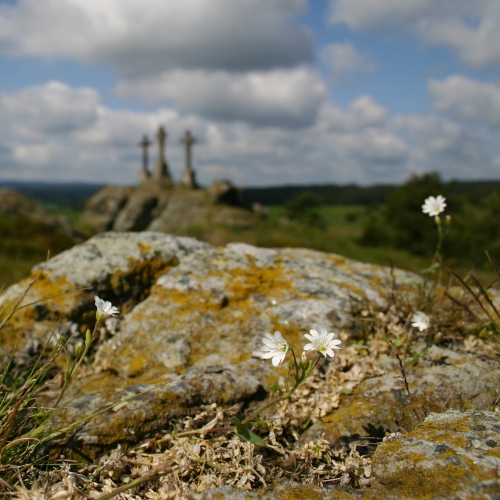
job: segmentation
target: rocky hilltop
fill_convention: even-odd
[[[94,293],[121,309],[120,319],[106,321],[86,369],[65,396],[67,402],[79,395],[57,418],[55,426],[79,423],[51,446],[51,452],[80,460],[95,461],[105,452],[116,471],[123,471],[132,464],[157,464],[167,460],[168,450],[147,462],[136,450],[161,450],[162,443],[170,443],[173,463],[194,473],[193,491],[213,490],[199,498],[271,498],[494,498],[500,487],[500,414],[494,410],[499,398],[500,364],[496,355],[477,344],[473,349],[450,345],[427,345],[425,335],[416,336],[411,348],[419,353],[418,363],[405,363],[412,397],[407,396],[398,363],[383,336],[370,334],[370,322],[400,323],[392,309],[395,294],[408,297],[421,278],[411,273],[353,261],[337,255],[302,249],[264,249],[236,242],[220,248],[194,239],[155,232],[105,232],[51,259],[24,299],[33,306],[20,309],[0,332],[3,349],[20,342],[17,363],[54,331],[69,338],[71,347],[95,321]],[[342,349],[333,359],[322,359],[313,377],[285,404],[265,413],[266,424],[256,430],[269,439],[270,451],[260,452],[240,439],[190,435],[177,442],[172,435],[172,421],[186,431],[199,428],[213,418],[212,425],[231,415],[242,415],[284,383],[285,365],[276,369],[259,355],[262,334],[279,330],[299,351],[310,328],[332,330],[343,340]],[[32,278],[43,270],[40,264],[28,279],[7,289],[0,297],[0,308],[18,298]],[[134,197],[129,191],[113,222]],[[108,472],[116,482],[122,472]],[[231,469],[231,463],[241,463],[244,469]],[[154,488],[166,488],[172,477]],[[157,216],[147,224],[159,223],[164,218]],[[404,327],[394,327],[404,339]],[[122,454],[129,447],[135,455]]]
[[[165,189],[153,184],[143,184],[136,187],[125,187],[111,186],[105,187],[88,200],[80,222],[98,232],[111,230],[120,232],[149,230],[178,235],[204,235],[203,239],[217,244],[215,230],[219,227],[246,229],[256,227],[259,218],[242,204],[242,191],[226,181],[217,181],[206,189],[188,189],[182,186]]]

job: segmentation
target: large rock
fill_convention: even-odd
[[[26,307],[16,313],[0,332],[0,340],[9,345],[56,330],[69,330],[77,323],[80,331],[93,327],[95,320],[94,293],[114,302],[125,313],[147,296],[153,283],[172,266],[176,266],[187,254],[208,246],[191,238],[176,238],[159,233],[103,233],[53,258],[47,263],[35,267],[30,277],[6,290],[0,297],[0,308],[13,303],[23,294],[32,278],[40,276],[27,293],[23,303],[37,303],[32,307]]]
[[[121,232],[132,231],[141,231],[146,229],[159,213],[163,210],[167,203],[168,199],[168,195],[165,191],[141,189],[135,191],[131,194],[122,210],[117,215],[113,225],[113,230]]]
[[[92,227],[95,231],[100,232],[112,229],[113,225],[118,214],[125,205],[129,197],[133,190],[132,188],[116,186],[106,186],[88,200],[81,218],[80,222],[85,225]]]
[[[207,190],[211,200],[214,203],[223,203],[235,206],[243,205],[243,200],[244,198],[242,189],[235,186],[229,181],[225,180],[215,181],[209,186]]]
[[[119,187],[106,187],[94,195],[87,203],[80,222],[98,232],[111,230],[123,232],[130,231],[156,231],[183,236],[192,235],[212,243],[218,243],[217,228],[247,229],[255,227],[258,223],[258,217],[248,209],[239,206],[239,190],[229,183],[216,183],[207,190],[193,190],[178,188],[168,190],[160,189],[152,183],[133,188]]]
[[[231,244],[221,249],[191,239],[147,232],[143,233],[107,233],[97,236],[49,261],[44,276],[33,285],[25,302],[41,301],[35,307],[22,309],[2,332],[2,338],[13,345],[20,337],[41,335],[55,328],[75,332],[77,323],[80,332],[92,327],[94,314],[93,293],[111,301],[125,313],[113,336],[98,346],[93,371],[75,382],[67,397],[84,394],[81,405],[77,402],[60,415],[59,424],[67,424],[81,420],[111,404],[120,402],[129,395],[149,391],[117,412],[109,411],[77,427],[60,443],[92,459],[109,446],[136,440],[163,427],[168,418],[185,413],[211,401],[232,402],[258,397],[259,385],[268,387],[277,375],[271,364],[252,357],[252,353],[259,347],[263,333],[279,329],[293,343],[299,346],[304,343],[303,334],[311,328],[335,330],[352,326],[352,302],[369,301],[383,308],[391,289],[390,272],[382,267],[355,262],[336,255],[301,249],[263,249],[243,244]],[[26,285],[26,281],[9,289],[0,299],[4,303],[14,300]],[[399,285],[418,279],[414,274],[395,270]],[[198,373],[204,373],[204,381],[195,381]]]
[[[398,437],[392,438],[378,446],[372,460],[373,472],[379,482],[386,486],[389,494],[396,494],[401,498],[464,499],[497,499],[500,491],[500,414],[491,412],[462,411],[451,410],[443,414],[432,413],[412,432]]]
[[[210,231],[219,226],[242,229],[250,228],[257,225],[258,219],[251,211],[238,207],[211,203],[207,198],[207,193],[200,190],[194,191],[182,191],[171,194],[166,207],[151,223],[147,228],[151,231],[159,231],[174,234],[186,235],[192,231],[200,230],[206,233],[204,239],[210,240]]]
[[[417,365],[406,363],[405,370],[408,380],[411,398],[407,395],[396,358],[384,356],[380,360],[380,366],[388,372],[384,375],[367,379],[354,388],[352,394],[343,396],[338,409],[315,424],[302,436],[301,443],[322,437],[332,443],[358,441],[365,439],[371,441],[383,438],[387,432],[411,431],[424,419],[429,412],[442,412],[449,408],[484,410],[490,408],[498,397],[500,382],[500,366],[498,362],[481,358],[476,355],[455,352],[451,350],[432,345],[420,359]]]

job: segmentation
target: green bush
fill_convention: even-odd
[[[321,197],[310,191],[304,191],[288,201],[285,205],[287,216],[291,219],[310,225],[317,227],[324,227],[325,225],[323,219],[317,209],[323,205],[323,201]]]
[[[443,252],[445,260],[452,260],[455,264],[478,267],[485,263],[485,250],[488,250],[495,260],[500,261],[500,226],[498,222],[500,214],[500,195],[497,191],[491,193],[474,205],[465,198],[452,195],[454,183],[443,183],[438,173],[429,173],[421,176],[415,176],[389,196],[386,204],[372,213],[364,228],[359,242],[365,246],[382,247],[389,247],[406,250],[415,255],[424,256],[432,255],[437,245],[437,233],[434,218],[422,213],[422,204],[427,197],[441,195],[445,196],[447,205],[445,213],[451,215],[452,219],[450,230],[444,242]]]

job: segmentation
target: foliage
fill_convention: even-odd
[[[288,201],[285,205],[288,217],[293,220],[298,220],[304,223],[319,227],[324,227],[324,222],[317,209],[322,206],[323,202],[320,196],[310,191],[305,191]]]
[[[500,260],[500,227],[497,221],[500,214],[500,194],[494,191],[474,205],[464,197],[459,197],[452,195],[454,183],[443,183],[437,173],[415,176],[389,196],[386,204],[374,212],[366,224],[359,242],[366,246],[380,246],[404,249],[415,255],[423,256],[430,255],[436,246],[437,240],[434,220],[430,217],[422,217],[422,201],[430,195],[443,194],[448,202],[447,213],[453,214],[453,221],[443,247],[443,252],[445,260],[461,267],[477,267],[487,263],[484,252],[487,248],[495,260]]]
[[[48,248],[52,256],[73,246],[74,242],[71,238],[55,228],[48,226],[38,221],[19,214],[0,213],[0,232],[2,236],[0,248],[0,275],[3,279],[1,283],[9,284],[19,281],[28,275],[32,267],[46,258]]]

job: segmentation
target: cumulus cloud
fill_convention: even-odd
[[[40,133],[69,133],[71,130],[89,125],[96,120],[100,99],[98,92],[94,89],[86,87],[76,89],[58,81],[51,81],[44,85],[23,89],[16,93],[0,95],[0,105],[12,120],[23,128],[27,128]]]
[[[405,135],[410,145],[410,159],[409,168],[416,172],[429,171],[433,170],[442,172],[446,178],[483,178],[489,175],[495,176],[497,170],[494,165],[494,156],[498,154],[498,147],[473,126],[465,123],[458,123],[441,116],[432,114],[424,116],[413,115],[393,117],[390,121],[390,126],[395,130]]]
[[[364,95],[357,98],[350,103],[345,111],[339,108],[330,102],[326,102],[322,105],[316,127],[318,131],[352,131],[361,130],[368,127],[380,126],[384,124],[388,115],[387,109],[375,102],[371,96]]]
[[[321,57],[328,68],[330,73],[330,81],[334,84],[343,81],[352,85],[356,79],[361,76],[365,76],[371,73],[375,67],[375,62],[367,55],[357,50],[351,42],[347,42],[343,44],[331,44],[326,46],[321,53]]]
[[[7,178],[24,174],[33,178],[67,180],[75,179],[93,181],[135,182],[139,171],[140,156],[139,141],[144,133],[152,137],[161,123],[169,130],[169,144],[177,145],[182,134],[189,128],[195,132],[204,127],[202,119],[188,115],[181,115],[173,109],[160,108],[152,112],[142,112],[110,109],[102,104],[100,95],[96,90],[83,87],[76,88],[54,81],[45,85],[30,87],[14,93],[0,94],[0,177]],[[181,144],[171,151],[175,165],[181,166]]]
[[[122,183],[135,183],[140,171],[141,156],[138,144],[143,134],[148,134],[152,140],[159,125],[165,126],[168,132],[167,155],[174,177],[179,178],[184,162],[184,152],[179,140],[187,128],[198,138],[194,152],[194,164],[201,182],[206,184],[218,178],[229,178],[244,185],[325,182],[348,182],[356,172],[361,183],[373,181],[373,165],[391,164],[404,158],[405,146],[392,132],[385,130],[387,111],[367,96],[355,100],[344,110],[321,103],[319,116],[308,125],[300,128],[254,125],[250,123],[219,120],[208,121],[199,114],[164,107],[149,112],[114,110],[104,105],[97,91],[84,88],[74,88],[59,82],[51,82],[43,86],[36,86],[0,96],[0,128],[10,140],[1,141],[0,154],[2,161],[0,177],[8,178],[14,170],[34,178],[80,179]],[[150,151],[151,161],[155,160],[158,148],[155,144]],[[300,94],[290,92],[287,99],[300,101]],[[276,90],[286,83],[279,79],[275,83]],[[265,87],[274,87],[268,80]],[[404,164],[401,174],[404,179]]]
[[[454,75],[440,81],[434,79],[430,80],[428,86],[434,110],[445,111],[456,117],[466,121],[487,124],[492,127],[496,128],[500,127],[500,86],[490,83],[483,83],[466,77],[461,75]]]
[[[343,109],[325,100],[321,101],[316,119],[300,128],[256,125],[249,122],[207,119],[199,113],[164,107],[149,111],[138,111],[110,109],[96,90],[52,82],[43,85],[0,96],[0,179],[23,175],[36,179],[80,180],[135,184],[141,168],[141,153],[138,143],[145,133],[153,140],[159,124],[165,126],[168,132],[167,156],[174,178],[179,179],[184,165],[184,150],[179,140],[187,128],[197,137],[193,160],[200,181],[205,185],[216,179],[229,178],[242,185],[304,184],[328,182],[369,184],[376,182],[403,182],[411,172],[437,169],[446,177],[459,176],[476,179],[498,171],[499,146],[479,131],[473,120],[457,122],[436,114],[425,116],[390,116],[388,110],[366,95],[356,98]],[[158,147],[155,143],[150,151],[151,162],[155,161]],[[441,108],[446,112],[451,104]]]
[[[313,61],[312,41],[304,28],[291,21],[293,17],[303,12],[307,5],[307,0],[233,0],[190,0],[176,1],[154,0],[102,0],[98,1],[80,0],[19,0],[17,5],[0,5],[0,49],[9,55],[40,56],[50,58],[71,58],[88,63],[109,65],[128,77],[149,74],[156,74],[168,69],[178,68],[191,69],[222,69],[234,71],[259,70],[281,67],[289,67]]]
[[[421,37],[426,43],[444,45],[455,49],[466,64],[479,68],[490,68],[500,62],[500,32],[498,28],[500,20],[500,6],[497,0],[427,0],[330,0],[329,22],[333,25],[343,23],[356,30],[379,30],[384,28],[407,29]]]
[[[323,79],[317,71],[306,66],[287,70],[279,69],[263,72],[253,71],[241,74],[223,71],[209,72],[202,70],[176,70],[165,72],[157,78],[145,79],[138,81],[120,83],[115,91],[122,97],[139,97],[148,104],[171,103],[182,113],[196,112],[210,119],[223,120],[243,120],[257,125],[295,127],[308,126],[314,121],[320,105],[327,97],[327,89]]]

